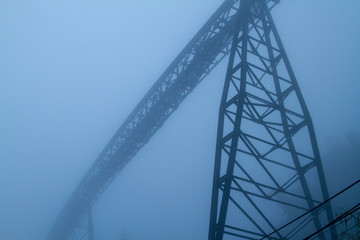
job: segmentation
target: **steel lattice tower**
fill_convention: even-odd
[[[302,233],[319,229],[333,219],[331,206],[327,205],[315,211],[304,221],[285,231],[275,232],[284,220],[283,214],[290,218],[311,209],[329,197],[312,121],[269,10],[279,2],[274,0],[226,0],[170,65],[140,102],[103,150],[82,180],[59,215],[46,240],[85,239],[94,240],[91,208],[112,181],[132,158],[151,138],[181,103],[224,57],[230,53],[223,94],[220,106],[210,217],[209,240],[232,239],[288,239],[294,236],[299,239]],[[320,239],[324,239],[328,236],[336,237],[336,232],[333,228],[330,233],[319,235]]]
[[[319,152],[311,119],[299,87],[267,5],[265,1],[243,0],[239,5],[237,26],[233,34],[232,45],[220,109],[213,186],[209,239],[223,239],[224,235],[229,235],[249,239],[256,239],[264,237],[270,232],[276,231],[276,216],[267,214],[268,207],[281,212],[283,207],[304,210],[313,209],[319,202],[315,200],[319,195],[322,200],[329,198]],[[314,212],[312,217],[309,221],[314,229],[320,229],[322,225],[319,212]],[[328,222],[334,218],[330,206],[325,206]],[[288,238],[277,231],[272,237],[279,239]],[[319,181],[319,188],[315,188],[313,181]],[[319,237],[325,240],[325,235]]]

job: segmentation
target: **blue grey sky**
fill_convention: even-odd
[[[218,0],[153,0],[149,1],[109,0],[49,0],[0,0],[0,240],[36,240],[44,238],[67,199],[99,153],[138,102],[174,58],[222,2]],[[225,59],[192,93],[160,130],[126,167],[94,207],[96,239],[117,240],[123,230],[134,240],[147,239],[206,239],[209,217],[212,174],[218,111],[227,63]],[[360,121],[360,63],[358,59],[360,52],[360,2],[356,0],[283,0],[273,11],[273,15],[313,119],[331,195],[359,177],[358,147],[360,132],[358,125]]]

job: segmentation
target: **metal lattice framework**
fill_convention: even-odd
[[[253,198],[263,198],[266,207],[268,202],[273,202],[302,211],[309,209],[328,197],[327,190],[311,119],[273,22],[270,15],[270,9],[276,5],[277,1],[265,0],[226,0],[165,71],[122,125],[95,161],[74,192],[59,215],[46,240],[83,239],[94,239],[91,210],[92,206],[122,169],[164,123],[186,97],[230,51],[230,58],[220,110],[209,234],[209,239],[229,239],[224,236],[241,237],[247,239],[256,239],[274,230],[276,226]],[[325,210],[328,220],[332,219],[331,207],[327,205],[315,214],[308,222],[313,223],[316,230],[323,224],[319,213]],[[301,152],[294,138],[306,130],[309,138],[303,142],[310,147],[311,152]],[[232,213],[240,211],[251,224],[247,227],[238,219],[234,225]],[[321,193],[316,201],[309,181],[317,181]],[[313,170],[317,173],[316,178],[306,175]],[[287,238],[279,233],[273,239]],[[282,154],[287,154],[285,160],[278,157]],[[249,166],[254,167],[255,173],[248,170]],[[280,169],[281,177],[276,176]],[[306,222],[299,227],[307,226]],[[235,196],[238,192],[243,196]]]

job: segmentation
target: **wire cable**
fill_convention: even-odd
[[[340,195],[357,184],[360,183],[360,179],[356,181],[355,182],[339,192],[330,198],[326,200],[320,204],[294,219],[276,230],[267,235],[260,239],[261,240],[262,240],[269,237],[275,233],[283,229],[308,214],[322,206],[326,204],[330,201],[336,197]]]
[[[309,239],[318,233],[332,225],[349,215],[359,210],[360,208],[360,203],[358,203],[352,208],[343,214],[338,217],[322,228],[318,230],[312,234],[305,238],[304,239],[304,240],[308,240]]]

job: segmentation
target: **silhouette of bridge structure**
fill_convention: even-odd
[[[209,240],[232,239],[301,239],[307,234],[318,230],[334,219],[333,213],[329,203],[323,205],[310,213],[308,218],[285,231],[277,231],[278,227],[284,223],[279,222],[277,213],[282,211],[297,216],[313,208],[329,198],[326,182],[311,117],[270,12],[280,2],[275,0],[225,0],[217,10],[169,66],[147,93],[105,147],[79,184],[63,208],[48,235],[47,240],[84,239],[94,240],[92,213],[92,206],[126,165],[161,127],[182,102],[194,89],[225,57],[229,56],[219,113],[209,227]],[[336,230],[332,228],[327,232],[321,232],[317,235],[319,239],[329,239],[336,236]]]

